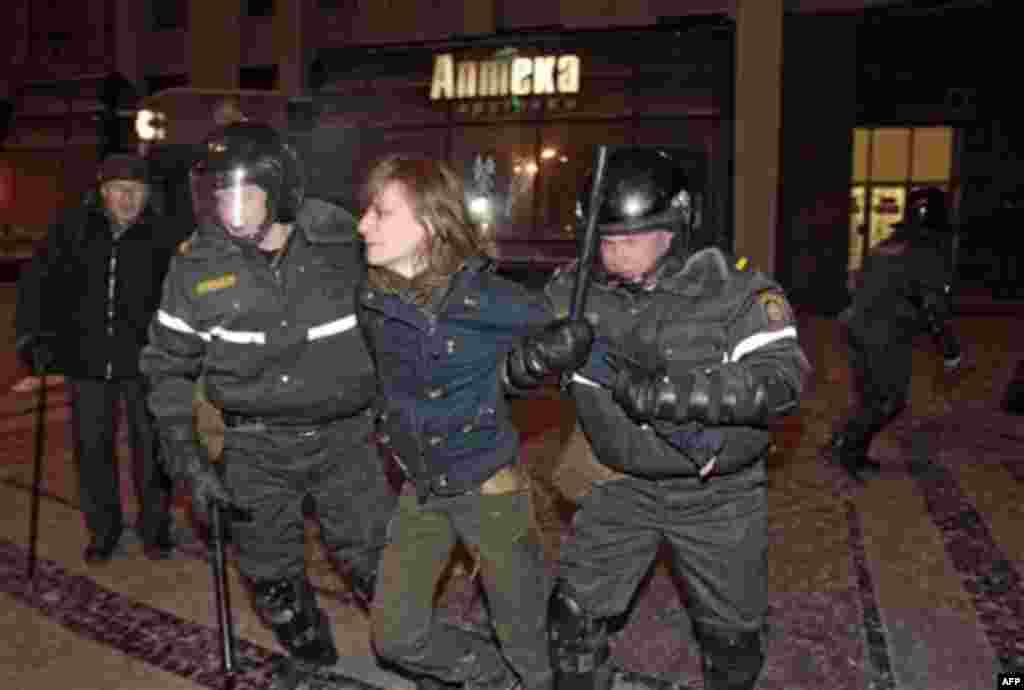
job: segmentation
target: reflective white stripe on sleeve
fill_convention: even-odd
[[[266,343],[266,335],[260,332],[234,331],[218,326],[211,329],[210,334],[224,341],[239,344],[259,344],[261,345]]]
[[[593,387],[601,388],[602,386],[598,383],[590,379],[585,377],[578,373],[573,373],[571,381]]]
[[[158,310],[157,315],[157,321],[169,329],[182,333],[196,335],[206,341],[211,341],[211,335],[208,333],[197,331],[181,318],[172,315],[163,310]]]
[[[207,332],[196,330],[185,321],[162,310],[157,311],[157,321],[169,329],[182,333],[196,335],[205,341],[209,342],[215,337],[228,342],[243,344],[266,344],[266,334],[259,332],[234,331],[218,326]]]
[[[335,335],[353,329],[357,324],[357,317],[353,314],[348,316],[313,327],[308,329],[307,338],[311,341]]]
[[[797,339],[797,330],[793,325],[776,331],[760,332],[746,338],[739,342],[734,348],[730,357],[729,353],[723,353],[723,363],[735,362],[750,353],[758,349],[783,339],[790,338]]]

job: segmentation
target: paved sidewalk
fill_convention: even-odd
[[[996,406],[1016,363],[1024,357],[1019,316],[1002,313],[958,318],[972,368],[956,382],[936,377],[936,357],[926,348],[916,353],[912,400],[908,413],[874,445],[873,454],[884,464],[881,477],[862,488],[852,486],[816,452],[849,405],[848,373],[834,322],[803,318],[800,333],[816,371],[800,414],[781,424],[770,473],[770,622],[765,632],[767,660],[759,690],[816,690],[823,687],[905,690],[989,690],[1000,669],[1024,670],[1024,488],[1024,418],[1002,414]],[[0,392],[0,641],[0,687],[13,690],[66,687],[81,690],[223,688],[210,572],[203,547],[190,530],[184,497],[176,505],[182,545],[174,559],[156,564],[145,559],[135,535],[127,534],[115,559],[107,567],[89,568],[80,560],[85,533],[77,503],[65,392],[54,389],[50,403],[36,580],[25,580],[34,437],[34,399]],[[629,623],[614,641],[614,660],[625,671],[616,682],[621,687],[701,688],[698,656],[681,603],[686,596],[663,566],[658,566],[645,585]],[[315,544],[309,550],[310,573],[333,623],[343,660],[316,680],[316,688],[412,688],[410,682],[378,667],[371,650],[367,618]],[[523,455],[537,481],[538,516],[549,557],[554,557],[571,506],[554,495],[550,479],[562,465],[562,450],[571,431],[571,408],[556,401],[517,402],[516,416],[528,439]],[[270,634],[256,618],[231,569],[240,666],[235,688],[265,688],[269,666],[280,653]],[[440,596],[441,615],[458,624],[479,626],[486,622],[484,603],[457,559],[451,580]],[[0,382],[10,384],[19,376],[7,333],[0,326]],[[134,501],[126,472],[124,500]]]

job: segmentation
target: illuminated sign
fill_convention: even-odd
[[[463,99],[516,96],[534,96],[578,93],[580,85],[580,57],[570,54],[554,56],[516,57],[508,59],[484,60],[455,60],[451,53],[435,55],[430,96],[431,100]]]

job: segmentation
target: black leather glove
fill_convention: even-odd
[[[691,396],[695,381],[691,374],[678,379],[669,379],[665,374],[654,374],[626,364],[619,369],[613,388],[613,398],[626,412],[630,417],[639,422],[644,422],[656,419],[675,419],[678,410],[685,410]]]
[[[209,461],[202,456],[204,452],[196,441],[177,441],[165,444],[166,460],[169,472],[173,477],[186,479],[190,486],[194,511],[204,519],[208,519],[211,507],[216,503],[235,514],[246,515],[249,511],[238,504],[237,500],[218,475]]]
[[[523,340],[521,344],[510,353],[507,362],[507,374],[510,382],[516,387],[529,388],[540,384],[546,376],[580,368],[586,363],[594,341],[594,332],[592,326],[584,320],[559,319],[550,323],[540,332]]]
[[[46,333],[24,335],[16,344],[16,351],[22,362],[31,370],[33,375],[40,376],[52,369],[56,360],[53,344],[54,335]]]

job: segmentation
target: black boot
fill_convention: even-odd
[[[112,559],[116,551],[121,534],[121,529],[114,531],[111,535],[101,536],[93,535],[83,553],[83,560],[89,565],[105,564]]]
[[[869,458],[865,454],[858,457],[845,457],[841,458],[841,464],[844,469],[854,480],[861,484],[865,484],[867,479],[879,476],[881,469],[880,463]]]
[[[291,657],[286,656],[274,664],[271,674],[271,680],[267,690],[312,690],[316,673],[319,666]]]
[[[555,672],[554,684],[556,690],[610,690],[613,684],[614,672],[610,659],[609,619],[592,616],[586,612],[575,589],[563,580],[557,580],[549,600],[548,617],[548,637],[552,662]]]
[[[694,628],[701,647],[704,684],[705,690],[753,690],[764,662],[759,631],[724,630],[698,624]]]
[[[171,532],[172,522],[166,521],[155,533],[150,539],[144,539],[143,551],[146,557],[151,560],[157,561],[171,558],[176,547],[176,543],[173,538]]]
[[[867,452],[870,445],[871,437],[865,438],[848,430],[833,434],[825,449],[840,465],[855,482],[863,484],[868,477],[875,476],[880,472],[881,466],[878,462],[870,459]]]
[[[290,655],[303,662],[319,666],[332,666],[339,660],[329,620],[316,604],[315,594],[304,577],[292,579],[262,581],[254,584],[255,606],[262,619],[273,631],[279,642]]]
[[[367,571],[359,569],[351,569],[348,574],[350,589],[356,601],[364,610],[369,611],[374,598],[377,579],[377,573],[373,571]]]
[[[869,442],[857,441],[845,436],[835,451],[840,464],[850,477],[855,481],[861,484],[865,483],[867,478],[876,476],[880,473],[881,467],[880,463],[869,458],[868,453]]]

